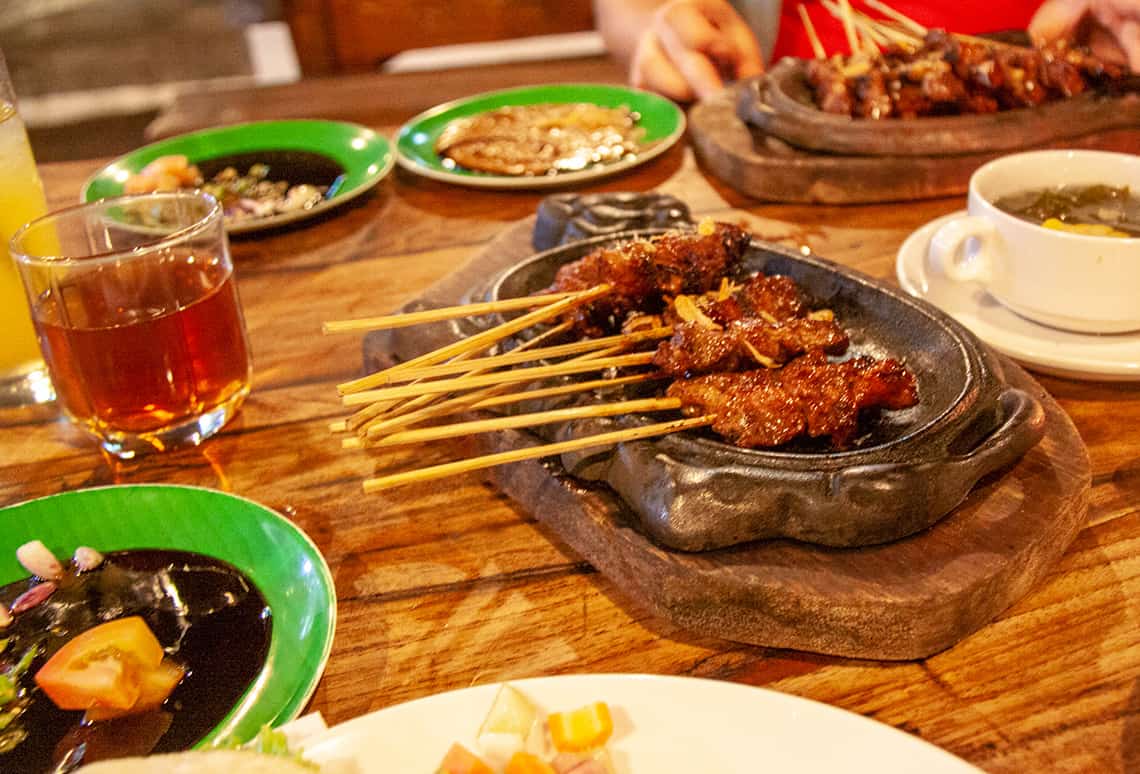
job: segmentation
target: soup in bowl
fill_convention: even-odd
[[[1081,150],[1047,150],[1014,154],[991,161],[974,172],[969,184],[968,213],[945,224],[933,237],[928,255],[935,269],[954,281],[981,283],[998,302],[1024,317],[1049,326],[1081,332],[1114,333],[1140,330],[1140,238],[1136,231],[1137,194],[1140,190],[1140,157],[1129,154]]]

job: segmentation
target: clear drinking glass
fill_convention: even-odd
[[[11,251],[21,272],[41,347],[63,412],[121,459],[186,443],[196,444],[218,431],[240,406],[250,389],[251,361],[220,205],[209,193],[181,191],[102,200],[52,213],[25,226],[12,238]]]
[[[0,54],[0,409],[44,403],[54,399],[52,387],[46,374],[16,267],[8,253],[9,239],[21,225],[44,214],[47,210],[44,192],[36,167],[24,125],[16,111],[15,96],[2,54]]]

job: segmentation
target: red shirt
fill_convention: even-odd
[[[885,0],[887,5],[924,26],[962,33],[977,33],[1024,29],[1043,0]],[[801,3],[805,6],[827,55],[850,52],[841,22],[830,14],[818,0],[783,0],[779,30],[771,61],[786,55],[811,59],[814,55],[796,7]],[[884,15],[867,7],[859,0],[851,0],[852,7],[876,19],[883,19]]]

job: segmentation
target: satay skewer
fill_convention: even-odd
[[[644,352],[598,359],[516,369],[473,376],[438,380],[349,394],[342,397],[342,403],[347,406],[360,405],[378,401],[417,396],[432,393],[455,392],[504,383],[530,381],[615,367],[647,365],[652,362],[655,352]]]
[[[453,414],[466,410],[479,410],[528,401],[568,395],[593,390],[608,389],[672,377],[659,373],[648,373],[610,379],[591,380],[553,387],[496,394],[485,397],[472,393],[461,400],[447,401],[429,406],[419,411],[393,418],[387,426],[382,422],[370,428],[366,438],[354,436],[342,440],[342,448],[351,449],[369,448],[374,429],[376,438],[384,437],[385,431],[394,431],[411,424],[417,424],[425,420]],[[488,388],[485,392],[500,391],[496,388]],[[468,400],[473,394],[476,399]]]
[[[866,5],[871,8],[878,11],[897,22],[920,37],[925,37],[928,31],[926,27],[884,3],[879,0],[866,0]]]
[[[371,447],[385,447],[432,441],[474,434],[532,427],[579,419],[613,416],[623,414],[675,410],[681,408],[682,402],[675,398],[649,398],[563,408],[527,414],[512,415],[409,430],[390,434],[370,444]]]
[[[503,395],[509,395],[515,385],[506,383],[480,389],[438,402],[441,395],[426,395],[409,402],[408,406],[418,402],[421,406],[411,411],[398,413],[394,416],[384,416],[370,423],[359,434],[366,442],[398,430],[430,419],[480,407],[481,402]],[[623,347],[615,346],[578,356],[567,362],[578,362],[615,355],[622,351]],[[350,443],[351,439],[346,439],[343,445],[347,448],[356,448],[355,444]],[[534,391],[533,397],[540,397],[537,393],[542,391]],[[558,394],[549,391],[547,395]]]
[[[330,334],[390,329],[472,316],[540,307],[575,296],[575,292],[558,292],[546,294],[520,297],[487,302],[481,302],[382,316],[325,322],[322,327],[323,333]]]
[[[514,462],[594,448],[609,446],[624,442],[659,436],[710,425],[715,421],[715,416],[707,415],[693,418],[682,419],[604,433],[546,445],[512,450],[404,472],[366,479],[363,483],[364,493],[370,493],[406,484],[437,479],[452,475]]]
[[[389,375],[388,384],[419,379],[429,379],[477,370],[483,371],[533,361],[579,354],[616,346],[623,348],[644,342],[658,340],[673,335],[672,325],[631,333],[590,339],[543,348],[522,350],[516,349],[507,354],[409,369]]]
[[[838,18],[840,19],[852,56],[861,53],[862,49],[859,39],[852,20],[852,10],[848,0],[839,0],[839,7]],[[828,8],[828,4],[825,0],[824,5]]]
[[[352,430],[360,433],[368,426],[382,417],[409,413],[438,401],[441,396],[430,394],[406,400],[378,402],[365,407],[352,415],[344,424],[343,430]],[[553,326],[530,339],[522,342],[515,348],[515,352],[532,349],[573,329],[573,321],[568,320]],[[477,352],[473,350],[455,357],[450,362],[469,362]],[[474,375],[485,371],[473,369],[468,375]],[[330,426],[334,433],[338,428]]]
[[[479,333],[389,368],[337,385],[338,394],[346,395],[370,389],[384,383],[387,374],[420,366],[437,364],[465,352],[484,349],[511,335],[532,326],[558,317],[575,308],[598,298],[610,292],[611,288],[609,284],[601,284]]]
[[[826,49],[823,46],[812,21],[803,3],[797,4],[797,10],[816,59],[827,59]]]

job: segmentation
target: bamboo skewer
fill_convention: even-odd
[[[453,392],[504,383],[527,381],[609,368],[645,365],[651,363],[655,353],[645,352],[590,360],[516,369],[474,376],[424,382],[345,395],[342,399],[345,406],[360,405],[378,401],[417,396],[432,393]]]
[[[390,434],[370,445],[374,447],[384,447],[431,441],[501,430],[533,427],[578,419],[603,417],[644,412],[675,410],[681,407],[681,400],[674,398],[652,398],[570,407],[526,414],[513,415],[410,430]]]
[[[364,493],[370,493],[410,483],[432,480],[452,475],[509,463],[616,444],[629,441],[658,436],[709,425],[716,419],[713,415],[671,421],[599,434],[557,443],[502,452],[400,473],[366,479],[363,483]]]
[[[413,416],[420,411],[394,418],[392,427],[375,427],[378,437],[383,436],[383,431],[392,429],[405,418],[412,418],[407,422],[399,425],[415,424],[422,420],[453,414],[467,409],[478,410],[527,401],[562,396],[599,389],[607,389],[665,378],[666,374],[651,373],[608,379],[592,380],[554,387],[492,395],[469,401],[465,400],[457,401],[457,405],[449,405],[452,401],[433,405],[423,409],[421,416]],[[368,438],[363,439],[353,436],[342,440],[342,446],[347,449],[366,448],[370,446]],[[496,388],[490,388],[484,392],[488,392]],[[368,435],[372,436],[371,427]]]
[[[338,394],[344,395],[359,392],[380,385],[388,374],[414,367],[436,364],[465,352],[481,350],[517,332],[541,322],[545,322],[581,305],[608,293],[611,289],[609,285],[603,284],[561,300],[477,334],[387,369],[337,385]]]
[[[472,406],[480,400],[509,392],[515,385],[508,383],[484,388],[439,402],[440,394],[423,395],[402,405],[399,411],[377,419],[360,429],[357,433],[368,439],[375,439],[386,433],[432,418],[464,410]],[[622,350],[621,346],[605,349],[579,356],[566,362],[583,361],[616,354]]]
[[[401,401],[387,401],[374,403],[356,412],[345,421],[345,429],[355,430],[379,416],[401,407]],[[460,362],[468,360],[476,354],[475,349],[456,356],[450,362]],[[388,369],[390,374],[392,369]]]
[[[579,354],[615,346],[622,348],[644,342],[660,339],[672,335],[673,327],[665,326],[635,333],[583,340],[567,344],[537,349],[521,350],[517,349],[502,355],[410,369],[391,375],[387,383],[400,382],[416,379],[428,379],[465,372],[473,368],[483,371],[520,363]]]
[[[561,396],[598,389],[606,389],[661,379],[668,378],[666,374],[658,373],[647,373],[609,379],[600,379],[574,383],[567,385],[516,392],[493,396],[481,400],[472,405],[472,409],[482,409],[526,401]]]
[[[390,329],[471,316],[539,307],[575,296],[577,292],[559,292],[554,293],[445,307],[420,311],[365,318],[325,322],[322,327],[323,333],[330,334]]]
[[[378,404],[385,409],[379,413],[374,413],[372,419],[381,415],[393,415],[404,414],[435,402],[439,399],[439,395],[424,395],[394,405],[390,402]],[[565,321],[552,327],[538,335],[517,345],[514,352],[523,352],[536,348],[540,345],[572,329],[573,321]],[[472,362],[473,351],[449,361],[449,363],[468,363]],[[487,369],[473,368],[466,374],[470,376],[485,373]],[[365,423],[359,423],[355,429],[359,430]]]
[[[440,402],[442,394],[427,394],[404,402],[395,409],[375,418],[366,424],[357,428],[358,435],[367,438],[379,437],[382,433],[410,425],[438,415],[461,411],[481,399],[509,391],[511,384],[490,387]],[[519,345],[518,349],[530,348],[545,340],[556,329],[552,329],[536,337]],[[612,347],[607,349],[581,356],[572,360],[583,360],[598,356],[606,356],[620,352],[621,347]],[[472,371],[469,375],[477,375],[485,371]],[[573,324],[568,322],[561,324],[568,327]],[[345,448],[353,448],[346,441]]]
[[[879,0],[866,0],[867,6],[876,10],[900,24],[920,37],[925,37],[929,29]]]
[[[515,385],[508,383],[493,386],[474,391],[439,402],[435,402],[437,395],[422,396],[422,400],[431,404],[412,412],[385,418],[375,421],[365,428],[364,438],[370,440],[410,425],[416,424],[425,420],[458,412],[471,408],[480,401],[509,393]],[[570,362],[588,360],[612,355],[621,351],[620,346],[611,348],[573,358]]]
[[[852,19],[851,7],[848,0],[839,0],[839,15],[848,44],[852,55],[860,54],[861,48],[854,27]]]
[[[797,4],[797,10],[816,59],[827,59],[826,51],[821,42],[810,16],[802,3]]]
[[[423,399],[413,399],[400,404],[393,402],[378,402],[358,411],[347,419],[329,425],[330,432],[343,432],[349,430],[357,430],[383,414],[398,410],[402,413],[421,407],[436,400],[436,396],[423,396]],[[529,349],[569,331],[573,326],[573,321],[565,321],[550,328],[529,340],[520,343],[514,350],[517,351]],[[474,351],[455,357],[451,362],[467,360],[475,353]]]

